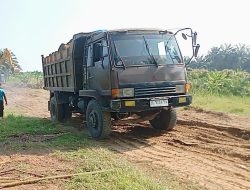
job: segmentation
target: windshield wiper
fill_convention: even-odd
[[[170,57],[173,64],[174,64],[174,60],[172,56],[170,51],[169,50],[167,43],[164,47],[165,47],[165,51],[168,52],[169,56]]]
[[[120,60],[125,71],[126,67],[125,64],[123,60],[119,54],[116,46],[115,42],[113,41],[115,53],[117,58]]]
[[[150,55],[151,60],[153,60],[153,62],[158,68],[158,64],[154,57],[150,52],[148,44],[146,39],[144,35],[143,38],[145,43],[146,49],[148,53],[149,57]]]

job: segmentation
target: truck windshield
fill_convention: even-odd
[[[153,65],[179,64],[183,63],[182,57],[177,43],[175,37],[171,36],[170,34],[166,34],[162,35],[161,34],[151,35],[145,34],[147,35],[117,35],[112,37],[115,49],[116,59],[115,58],[116,65],[124,64],[127,66],[132,66],[141,65],[139,66],[155,64]]]

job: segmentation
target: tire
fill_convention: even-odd
[[[64,103],[66,104],[63,104],[64,116],[64,121],[67,121],[71,119],[72,117],[72,111],[68,103]]]
[[[100,106],[96,100],[91,100],[88,104],[87,108],[86,115],[87,126],[89,131],[92,138],[96,139],[100,139],[108,137],[111,132],[111,113],[102,111]]]
[[[177,117],[176,110],[172,107],[168,109],[163,109],[154,119],[150,120],[150,124],[151,124],[153,128],[161,130],[171,131],[175,126],[177,121]]]
[[[63,104],[58,104],[55,97],[52,97],[50,100],[50,113],[52,121],[57,122],[63,122],[64,120],[64,113]]]

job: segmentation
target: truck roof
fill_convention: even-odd
[[[162,31],[167,32],[171,32],[165,29],[155,28],[122,28],[120,29],[113,29],[108,31],[111,32],[128,32],[132,31],[131,32],[135,31],[142,32],[162,32],[160,31],[164,32]]]
[[[174,33],[169,30],[157,28],[121,28],[119,29],[103,30],[98,30],[90,32],[84,32],[78,33],[73,36],[73,39],[84,36],[93,35],[101,33],[108,32],[113,34],[120,33],[134,33],[132,34],[141,33],[167,33],[172,34]]]

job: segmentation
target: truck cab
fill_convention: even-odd
[[[82,113],[86,115],[86,123],[91,136],[96,139],[106,137],[110,134],[112,124],[135,122],[148,120],[154,128],[165,131],[172,130],[176,124],[177,118],[175,108],[190,105],[192,101],[192,97],[189,93],[190,85],[187,81],[186,66],[183,57],[176,39],[176,34],[181,32],[184,39],[191,38],[192,56],[196,56],[200,45],[196,44],[196,33],[189,28],[179,30],[174,33],[166,30],[152,29],[126,29],[106,31],[97,31],[90,33],[82,33],[75,35],[68,45],[70,53],[68,63],[71,68],[72,85],[65,86],[52,85],[49,83],[48,72],[54,69],[47,69],[46,58],[42,57],[43,63],[45,82],[45,88],[51,91],[50,96],[49,107],[51,114],[53,120],[64,120],[70,118],[68,115],[73,111]],[[57,73],[63,77],[68,72],[59,70]],[[66,59],[62,58],[60,61],[54,60],[55,64],[62,64]],[[51,72],[52,78],[55,73]],[[66,90],[67,87],[72,90]],[[64,105],[57,109],[60,105]]]

